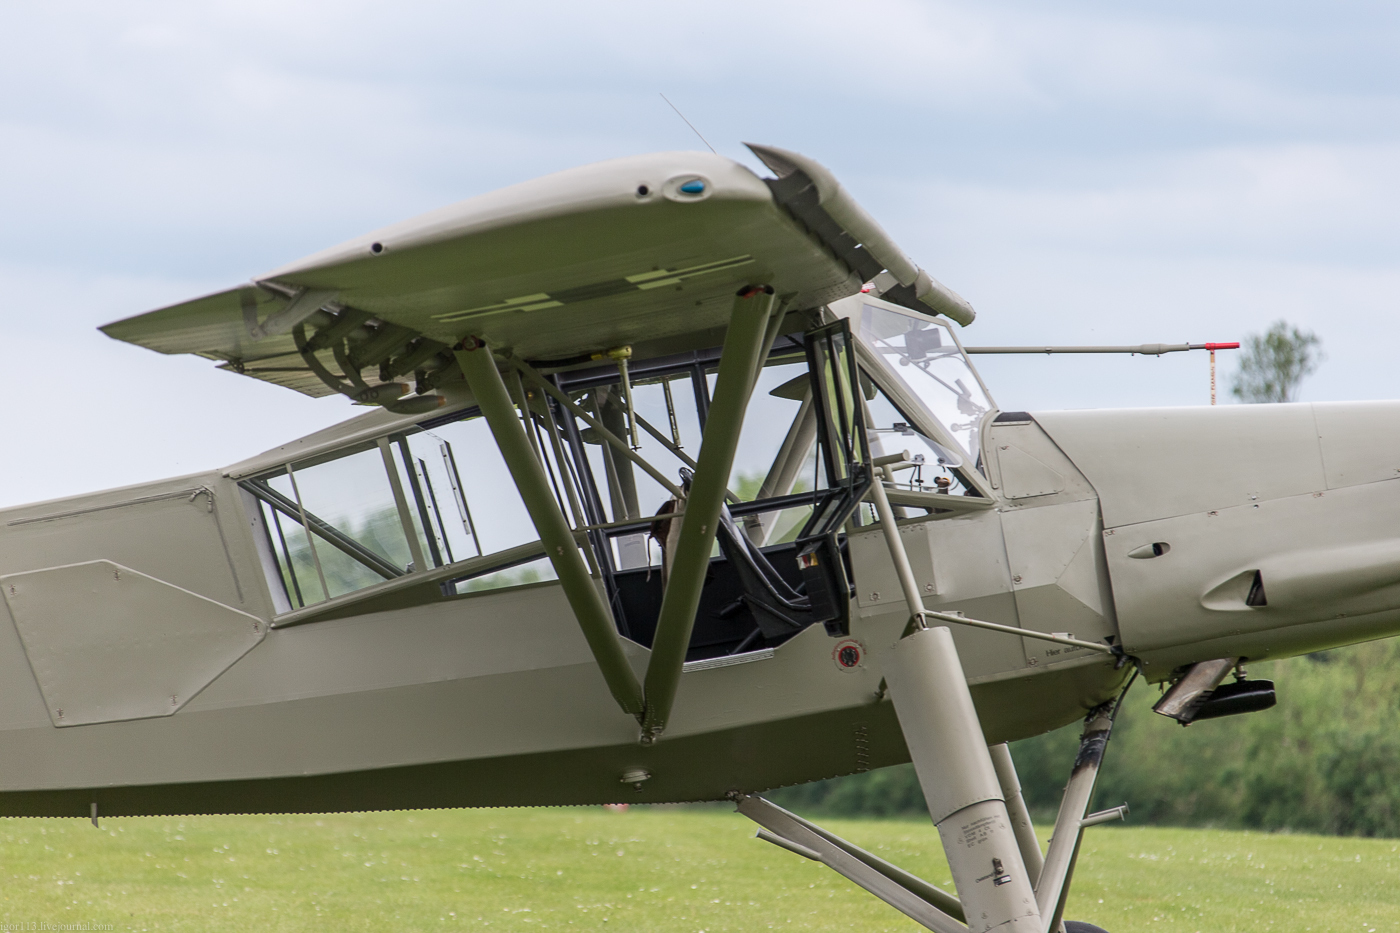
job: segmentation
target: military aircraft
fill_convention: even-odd
[[[1183,722],[1271,705],[1272,685],[1245,678],[1240,665],[1394,634],[1400,627],[1400,407],[1392,402],[1049,412],[1001,411],[960,343],[973,308],[916,265],[822,165],[791,151],[751,145],[773,178],[712,153],[664,153],[599,163],[507,188],[371,233],[227,290],[104,326],[107,335],[167,354],[197,354],[236,374],[369,407],[348,421],[219,470],[6,510],[0,517],[0,594],[11,624],[0,627],[1,814],[59,817],[732,800],[770,842],[827,865],[933,931],[1087,929],[1061,917],[1084,828],[1124,811],[1087,812],[1114,715],[1134,677],[1170,686],[1157,709]],[[912,761],[949,860],[955,891],[939,888],[764,800],[763,790]],[[1047,851],[1035,841],[1006,743],[1083,719],[1084,733]]]

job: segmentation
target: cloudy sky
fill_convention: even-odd
[[[796,149],[828,165],[917,261],[974,303],[980,318],[964,335],[968,344],[1124,343],[1234,340],[1284,317],[1321,335],[1329,358],[1303,390],[1305,400],[1396,397],[1400,226],[1397,7],[1379,3],[898,2],[517,3],[61,0],[0,6],[0,358],[11,383],[4,417],[8,455],[0,465],[0,505],[219,466],[353,414],[343,399],[314,400],[215,370],[205,360],[169,358],[107,340],[96,325],[233,284],[371,228],[507,184],[598,159],[702,145],[658,96],[664,91],[722,154],[748,161],[744,139]],[[1003,408],[1202,404],[1209,398],[1204,353],[1153,359],[1036,358],[987,362],[983,372]]]

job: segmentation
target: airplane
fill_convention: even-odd
[[[196,354],[233,373],[365,407],[357,417],[224,468],[0,512],[0,679],[0,814],[80,817],[731,800],[771,843],[823,863],[932,931],[1094,931],[1062,916],[1084,828],[1126,815],[1125,807],[1090,813],[1097,770],[1126,690],[1138,678],[1166,689],[1156,708],[1183,723],[1272,706],[1273,685],[1246,677],[1244,666],[1400,632],[1400,405],[1385,402],[1035,412],[1000,410],[961,341],[974,309],[912,261],[823,165],[786,149],[749,145],[771,177],[713,153],[671,152],[605,161],[506,188],[364,235],[226,290],[105,325],[107,336],[166,354]],[[932,885],[762,798],[764,790],[912,761],[950,865],[954,891]],[[1006,743],[1080,721],[1085,727],[1048,848],[1038,845]]]

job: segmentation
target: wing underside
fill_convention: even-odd
[[[470,334],[534,360],[570,359],[629,344],[641,356],[692,348],[725,326],[733,294],[746,284],[769,283],[791,308],[815,307],[857,291],[876,272],[899,265],[874,260],[874,234],[864,244],[828,221],[851,214],[844,202],[822,199],[822,179],[812,179],[800,169],[758,150],[784,177],[766,182],[738,163],[706,153],[671,153],[617,160],[568,171],[489,194],[359,238],[257,278],[252,283],[103,326],[109,336],[164,353],[191,353],[218,361],[224,368],[314,396],[341,393],[358,397],[380,384],[415,380],[420,394],[454,379],[451,346]]]

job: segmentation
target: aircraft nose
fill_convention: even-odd
[[[1211,642],[1213,656],[1260,656],[1325,647],[1400,630],[1400,401],[1043,413],[1034,416],[1090,482],[1099,497],[1107,566],[1125,649],[1134,654],[1161,652],[1165,664],[1189,647]],[[1180,655],[1177,664],[1201,659]]]

